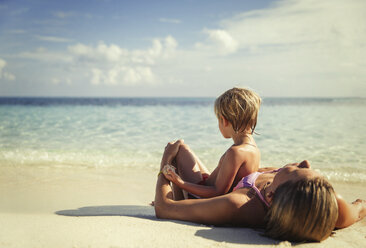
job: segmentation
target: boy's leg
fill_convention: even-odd
[[[194,151],[191,151],[193,156],[194,156],[196,160],[202,174],[202,175],[206,174],[208,178],[209,175],[210,176],[211,173],[209,171],[201,161],[193,152]]]
[[[202,163],[189,147],[187,144],[181,145],[177,154],[175,158],[175,166],[177,169],[179,176],[185,181],[198,184],[203,181],[203,176],[204,174],[207,178],[210,174],[208,170]],[[173,192],[175,187],[177,192],[182,192],[181,199],[185,199],[189,198],[188,193],[184,190],[182,190],[173,184]]]
[[[208,170],[202,163],[189,147],[188,145],[184,144],[180,146],[180,147],[175,159],[175,165],[177,168],[179,176],[185,181],[193,183],[197,183],[201,182],[203,178],[202,176],[203,174],[210,175],[210,173]]]
[[[208,176],[211,174],[208,170],[199,159],[193,152],[188,145],[184,144],[180,146],[180,147],[176,156],[172,162],[172,164],[177,170],[177,172],[181,178],[185,181],[193,183],[197,183],[197,184],[203,180],[203,175]],[[171,183],[172,190],[173,192],[173,196],[174,200],[182,200],[188,198],[187,192],[186,192],[177,186],[173,183]]]

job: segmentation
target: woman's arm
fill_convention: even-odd
[[[168,219],[172,219],[188,221],[205,224],[223,224],[230,223],[233,218],[232,216],[237,213],[244,202],[243,196],[238,197],[227,195],[209,199],[186,200],[174,201],[172,190],[170,186],[170,183],[163,174],[159,173],[156,187],[155,200],[154,204],[156,216],[159,218]],[[165,164],[171,162],[172,158],[174,158],[176,153],[179,148],[180,141],[173,143],[168,143],[164,152],[161,163],[161,171]]]
[[[336,223],[336,228],[344,228],[349,226],[362,219],[366,216],[366,201],[364,200],[358,199],[351,204],[347,203],[341,196],[337,194],[336,196],[338,205],[338,219]]]
[[[235,196],[228,195],[207,199],[201,199],[173,201],[172,191],[168,181],[164,176],[160,174],[157,181],[154,207],[157,218],[166,219],[171,219],[187,221],[204,224],[217,225],[232,223],[234,215],[237,214],[242,204],[238,203]]]

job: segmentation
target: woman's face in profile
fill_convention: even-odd
[[[310,163],[306,160],[305,160],[300,163],[294,163],[288,164],[283,167],[286,167],[295,166],[301,168],[306,168],[311,169],[311,167]]]
[[[275,176],[272,183],[272,187],[276,188],[280,185],[290,180],[295,182],[300,180],[303,179],[310,179],[316,177],[322,177],[319,173],[311,169],[311,167],[307,160],[303,161],[304,162],[293,164],[289,164],[282,168]],[[274,190],[276,189],[271,189]]]

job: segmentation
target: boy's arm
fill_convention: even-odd
[[[179,180],[178,178],[178,181],[174,183],[182,189],[183,189],[191,193],[200,197],[207,198],[209,198],[225,194],[226,192],[218,190],[215,186],[209,186],[196,184],[194,183],[186,182],[181,179]]]
[[[336,224],[336,228],[344,228],[349,226],[362,219],[366,216],[366,201],[364,200],[358,199],[351,204],[347,203],[341,196],[337,194],[336,197],[338,205],[338,218]]]
[[[238,155],[236,150],[230,149],[225,153],[225,155],[218,166],[219,168],[215,183],[215,185],[211,186],[201,185],[184,181],[175,173],[170,173],[165,175],[167,178],[179,187],[191,193],[201,197],[207,198],[225,194],[229,191],[232,185],[236,175],[239,169],[243,162],[243,157]]]
[[[174,172],[170,171],[166,171],[168,172],[164,172],[164,174],[165,178],[173,183],[180,188],[189,192],[193,194],[204,198],[208,198],[224,194],[225,192],[219,192],[215,186],[211,186],[201,185],[184,181],[181,177]]]

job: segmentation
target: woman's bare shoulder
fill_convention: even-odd
[[[233,214],[233,218],[232,223],[243,226],[256,227],[262,227],[264,224],[264,217],[267,211],[266,207],[258,198],[254,192],[247,188],[243,188],[238,190],[233,193],[238,192],[237,196],[234,193],[231,200],[233,204],[237,204],[237,211]],[[243,201],[245,198],[244,202],[239,201],[241,196]]]

